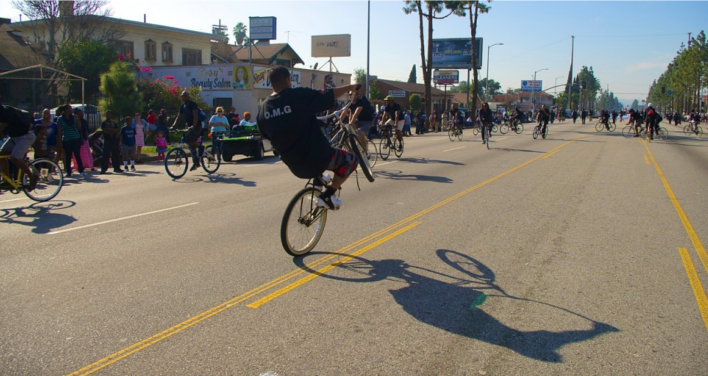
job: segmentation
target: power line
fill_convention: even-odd
[[[674,33],[672,34],[656,34],[634,35],[582,35],[576,36],[583,38],[648,38],[661,37],[678,36],[682,36],[686,33]]]

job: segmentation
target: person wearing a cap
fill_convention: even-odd
[[[185,140],[192,150],[199,150],[199,152],[192,156],[193,164],[189,171],[196,170],[199,166],[199,158],[198,154],[202,153],[198,145],[198,139],[201,135],[202,131],[202,125],[199,119],[199,108],[197,104],[190,99],[190,95],[188,91],[182,91],[181,96],[183,103],[180,107],[179,113],[172,126],[174,128],[176,128],[178,124],[187,127],[187,132],[185,135]]]
[[[251,122],[251,116],[250,112],[245,112],[243,113],[244,119],[238,124],[241,126],[256,126],[256,123]]]
[[[403,112],[401,108],[400,104],[394,102],[394,98],[390,95],[385,98],[386,104],[382,110],[383,114],[382,123],[387,126],[392,126],[395,130],[396,136],[402,146],[402,131],[405,124],[405,120],[402,114]]]
[[[341,149],[333,148],[321,130],[315,114],[332,109],[337,103],[336,99],[351,90],[359,89],[361,84],[318,90],[300,87],[292,89],[288,67],[278,66],[271,70],[269,77],[274,92],[260,105],[257,117],[257,124],[263,137],[271,141],[273,147],[280,155],[281,159],[294,175],[303,179],[319,178],[326,169],[334,172],[334,179],[320,196],[317,203],[318,206],[338,209],[342,204],[335,193],[356,168],[358,161],[355,156]]]

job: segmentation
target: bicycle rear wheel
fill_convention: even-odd
[[[686,125],[685,127],[684,125],[683,131],[686,136],[691,135],[693,132],[690,125]]]
[[[509,126],[505,124],[502,124],[499,128],[500,133],[502,134],[506,134],[509,130]]]
[[[610,123],[609,126],[610,129],[609,130],[610,132],[614,132],[616,129],[616,124],[614,123]]]
[[[286,208],[281,224],[281,242],[286,252],[293,256],[301,256],[311,251],[318,243],[324,231],[327,218],[327,209],[318,207],[317,202],[321,192],[313,187],[309,187],[298,192],[290,202]]]
[[[369,161],[367,157],[364,153],[359,142],[357,137],[354,135],[349,135],[349,145],[350,149],[355,155],[358,159],[358,163],[367,179],[371,182],[375,180]]]
[[[167,174],[174,179],[179,179],[185,175],[188,167],[188,159],[186,153],[182,149],[178,148],[173,148],[166,154],[164,163]]]
[[[204,151],[200,159],[201,165],[204,170],[209,174],[215,173],[219,168],[221,161],[220,156],[216,154],[216,149],[213,144],[205,147]]]
[[[635,134],[632,126],[625,126],[622,131],[622,135],[626,138],[631,138],[635,136]]]
[[[480,129],[478,125],[474,125],[473,128],[473,135],[475,136],[479,134],[480,133]]]
[[[389,137],[387,136],[383,136],[380,141],[378,150],[379,154],[384,161],[387,160],[390,155]]]
[[[595,126],[595,130],[598,132],[602,132],[601,131],[606,128],[602,122],[598,122]]]
[[[695,133],[696,137],[700,138],[703,134],[703,131],[702,127],[698,126],[696,127],[696,131]]]
[[[399,140],[396,137],[394,140],[394,152],[396,156],[400,158],[402,156],[404,149],[404,143],[403,139]]]
[[[484,127],[484,131],[486,136],[486,147],[488,151],[490,148],[490,138],[491,132],[490,127]]]
[[[463,130],[461,126],[459,127],[461,128],[457,129],[457,137],[460,142],[463,138]]]
[[[523,132],[524,128],[523,124],[519,122],[518,122],[516,126],[516,131],[515,129],[516,134],[521,134]]]
[[[545,125],[543,128],[542,137],[543,139],[547,139],[546,138],[548,134],[548,129],[549,129],[548,125]]]
[[[38,176],[37,186],[30,192],[27,187],[31,181],[27,175],[23,175],[23,190],[26,196],[34,201],[43,202],[50,200],[57,196],[63,185],[63,174],[61,169],[56,163],[51,160],[45,159],[39,159],[31,162],[29,167],[32,172]]]

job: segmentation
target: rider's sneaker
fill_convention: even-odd
[[[318,199],[317,206],[321,207],[325,207],[331,210],[337,210],[341,207],[342,203],[342,201],[337,197],[336,193],[333,193],[333,194],[327,197],[320,196]]]
[[[198,167],[198,166],[195,162],[190,169],[189,171],[193,171],[197,169]]]
[[[333,178],[331,174],[327,173],[323,173],[321,178],[323,182],[324,182],[328,185],[332,182]]]

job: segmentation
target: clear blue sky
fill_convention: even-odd
[[[625,102],[644,98],[652,81],[662,73],[690,32],[695,36],[703,28],[707,28],[708,2],[604,1],[497,1],[491,2],[491,13],[480,15],[478,37],[484,38],[484,55],[480,78],[485,78],[487,46],[496,43],[505,43],[491,49],[489,77],[501,82],[503,89],[520,87],[520,80],[532,79],[534,71],[546,68],[550,70],[537,73],[537,79],[543,80],[544,88],[563,83],[567,78],[570,61],[571,35],[575,35],[574,75],[583,65],[592,66],[603,87],[607,87]],[[212,24],[221,22],[231,28],[238,22],[248,23],[248,16],[277,16],[277,43],[288,41],[309,67],[318,61],[321,66],[327,59],[310,57],[312,35],[352,34],[352,57],[334,59],[336,67],[343,73],[366,67],[367,1],[252,1],[112,0],[109,5],[115,17],[140,21],[146,13],[148,22],[181,28],[210,32]],[[371,74],[382,78],[406,81],[413,64],[417,65],[419,82],[421,78],[418,21],[417,15],[405,15],[402,10],[403,1],[371,1]],[[469,19],[451,16],[434,24],[434,38],[470,37]],[[0,16],[18,20],[19,14],[7,0],[0,0]],[[466,72],[460,71],[460,78],[466,81]]]

